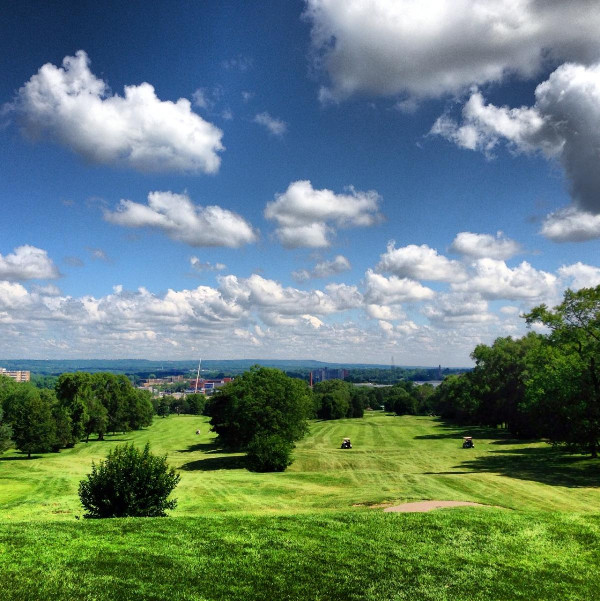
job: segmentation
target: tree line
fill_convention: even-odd
[[[107,373],[93,373],[78,372],[62,374],[56,382],[55,390],[41,389],[29,383],[17,383],[7,377],[0,377],[0,447],[6,448],[11,444],[30,457],[32,453],[55,451],[73,446],[82,440],[89,441],[90,436],[95,436],[101,441],[107,433],[136,430],[149,426],[152,422],[154,411],[150,393],[135,389],[126,376]]]
[[[519,438],[544,438],[554,444],[597,457],[600,449],[600,286],[576,291],[566,290],[562,303],[552,309],[542,304],[523,316],[528,325],[539,324],[546,327],[547,334],[531,332],[521,339],[499,338],[490,346],[478,345],[471,354],[476,366],[471,372],[458,376],[448,376],[436,390],[432,400],[435,411],[443,417],[456,420],[460,423],[506,428]]]

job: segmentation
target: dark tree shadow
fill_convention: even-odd
[[[207,457],[207,458],[189,462],[182,465],[180,469],[188,471],[208,471],[240,469],[245,469],[247,465],[246,457],[238,455],[227,455],[220,457]]]
[[[227,452],[221,447],[213,442],[208,443],[200,443],[194,444],[185,449],[180,449],[175,452],[182,453],[200,452],[207,453],[220,453]]]
[[[29,461],[37,459],[41,459],[44,457],[41,455],[32,455],[31,457],[27,457],[27,455],[24,455],[20,456],[0,457],[0,461]]]
[[[491,451],[483,455],[462,462],[456,469],[466,468],[475,472],[483,472],[496,473],[514,478],[535,481],[554,486],[577,487],[600,487],[600,460],[591,460],[589,456],[573,455],[568,455],[558,449],[547,447],[532,447],[517,449],[502,449]]]
[[[421,440],[451,439],[452,438],[459,440],[466,436],[470,436],[476,439],[491,439],[508,440],[510,433],[505,430],[501,430],[494,428],[475,426],[468,426],[458,425],[438,418],[435,428],[436,432],[432,434],[415,436],[414,439]],[[498,445],[502,443],[497,441]],[[523,441],[517,441],[516,444]],[[503,444],[509,444],[508,442]]]

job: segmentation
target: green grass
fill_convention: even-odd
[[[37,522],[3,526],[0,530],[0,601],[61,600],[65,601],[147,599],[171,601],[180,600],[350,600],[373,601],[403,599],[436,600],[591,600],[600,598],[600,516],[573,516],[557,513],[519,513],[490,509],[463,508],[428,514],[386,514],[378,512],[347,512],[288,516],[226,515],[171,519],[136,519],[70,522]]]
[[[151,428],[24,461],[16,451],[6,452],[0,459],[0,600],[125,599],[358,599],[374,600],[409,599],[600,599],[600,461],[562,454],[543,443],[513,441],[497,430],[455,428],[432,418],[390,416],[376,413],[362,419],[312,423],[310,435],[296,446],[294,463],[285,473],[255,474],[245,470],[243,455],[225,453],[216,447],[205,418],[177,417],[156,420]],[[154,452],[167,454],[169,462],[182,473],[175,495],[180,503],[170,519],[74,520],[83,513],[77,498],[77,483],[89,472],[92,460],[104,458],[111,447],[127,440],[142,445],[148,440]],[[375,506],[423,499],[476,501],[495,507],[450,509],[423,514],[385,514]],[[461,449],[462,435],[476,437],[475,450]],[[348,452],[338,448],[342,437],[351,436],[354,448]]]
[[[542,443],[523,444],[501,437],[502,431],[453,428],[430,418],[374,414],[360,420],[344,420],[312,423],[310,435],[298,444],[293,465],[285,473],[257,474],[245,470],[243,455],[222,453],[216,446],[205,419],[186,416],[157,419],[151,429],[108,438],[105,442],[80,443],[75,448],[26,460],[18,452],[5,453],[0,459],[0,519],[69,519],[82,513],[77,496],[77,483],[89,472],[92,460],[102,459],[114,445],[128,440],[142,445],[149,441],[154,452],[168,455],[169,461],[183,476],[175,494],[180,502],[174,516],[188,516],[218,512],[303,512],[350,509],[359,506],[429,499],[474,501],[518,510],[537,510],[600,511],[600,462],[580,456],[567,456]],[[461,438],[466,432],[476,436],[476,449],[461,449]],[[344,435],[352,438],[354,449],[338,449]],[[202,433],[196,437],[198,426]]]

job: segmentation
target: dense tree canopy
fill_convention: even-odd
[[[541,323],[551,330],[548,341],[551,348],[537,355],[537,363],[529,385],[528,399],[537,409],[538,415],[552,415],[552,420],[544,419],[545,433],[553,442],[568,444],[572,448],[585,450],[597,458],[600,447],[600,286],[595,288],[583,289],[576,292],[569,290],[565,292],[563,302],[550,311],[545,305],[538,306],[525,316],[529,324]]]
[[[600,286],[577,291],[567,290],[562,303],[551,310],[545,305],[537,306],[524,316],[528,324],[542,324],[548,328],[549,334],[543,335],[531,333],[520,339],[498,338],[492,346],[478,345],[472,355],[476,365],[472,371],[463,375],[446,378],[432,396],[436,409],[443,417],[456,419],[464,423],[507,427],[513,434],[523,437],[543,437],[555,444],[565,445],[569,450],[586,452],[597,458],[600,450]]]
[[[212,428],[218,435],[220,443],[231,449],[246,450],[251,441],[256,437],[266,437],[274,435],[287,442],[292,442],[301,438],[307,430],[307,419],[312,413],[312,400],[306,382],[288,377],[281,370],[255,366],[219,390],[211,399],[206,408]]]

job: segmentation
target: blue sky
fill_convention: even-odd
[[[15,3],[5,8],[0,31],[0,306],[0,358],[310,358],[335,361],[435,365],[468,365],[475,344],[526,332],[520,314],[539,303],[557,304],[565,289],[599,285],[600,206],[598,156],[600,145],[600,8],[592,1],[487,0],[310,0],[294,2],[107,2]]]

